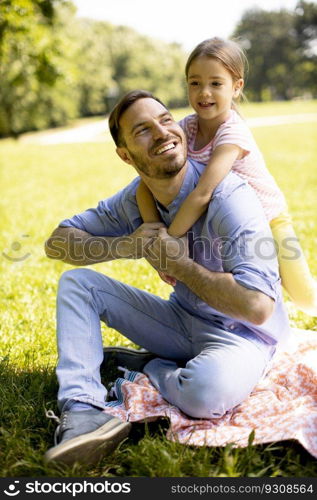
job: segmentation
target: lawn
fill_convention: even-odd
[[[96,205],[99,200],[112,194],[125,185],[135,176],[133,170],[116,157],[112,143],[37,146],[7,140],[0,141],[1,175],[1,269],[2,275],[1,298],[0,373],[0,476],[91,476],[175,476],[316,476],[317,462],[297,444],[290,442],[236,449],[230,445],[224,448],[194,448],[167,441],[164,434],[167,424],[136,425],[129,439],[115,452],[95,467],[89,469],[77,466],[72,468],[45,466],[42,459],[44,451],[52,444],[54,425],[45,418],[45,408],[57,411],[55,402],[57,387],[54,371],[57,358],[55,340],[55,301],[58,278],[70,266],[46,259],[43,249],[43,242],[62,219]],[[316,248],[317,240],[317,168],[316,126],[312,122],[254,129],[254,135],[265,156],[269,168],[286,195],[297,231],[313,273],[317,276]],[[159,280],[155,272],[143,261],[129,262],[121,261],[92,266],[108,275],[165,297],[169,295],[170,287]],[[245,116],[279,115],[317,111],[317,103],[248,104],[243,107]],[[293,326],[317,330],[317,320],[298,312],[285,298]],[[128,341],[116,332],[103,327],[104,344],[130,345]]]

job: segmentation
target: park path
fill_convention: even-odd
[[[40,132],[25,134],[20,137],[19,142],[24,143],[45,145],[62,144],[92,142],[110,142],[111,136],[108,127],[108,119],[101,119],[92,123],[80,125],[67,129],[52,129]],[[246,121],[250,128],[254,128],[289,124],[313,122],[317,122],[317,113],[305,113],[301,114],[278,115],[272,116],[258,117],[247,119]]]

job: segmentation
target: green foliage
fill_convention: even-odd
[[[300,0],[294,12],[283,10],[270,12],[258,8],[254,8],[245,12],[232,35],[239,39],[247,54],[250,70],[247,80],[246,95],[249,99],[258,101],[267,100],[280,100],[290,99],[307,93],[311,96],[317,96],[316,79],[316,69],[317,55],[316,51],[317,35],[317,5]]]
[[[178,44],[166,44],[138,34],[133,30],[126,27],[122,26],[114,30],[111,40],[111,52],[113,73],[113,77],[118,85],[119,95],[135,88],[144,88],[156,94],[170,106],[184,105],[186,101],[185,92],[185,77],[184,79],[185,55]],[[134,48],[131,54],[131,47]]]
[[[299,44],[300,60],[298,64],[297,75],[298,87],[306,89],[311,89],[313,95],[316,95],[317,67],[317,52],[316,48],[317,40],[317,8],[316,3],[300,0],[298,4],[296,10],[295,26],[296,34]]]
[[[65,43],[60,31],[62,20],[55,9],[57,4],[63,4],[67,12],[71,12],[71,6],[62,0],[47,0],[43,1],[21,0],[4,0],[1,4],[0,31],[0,135],[16,135],[24,131],[42,128],[63,123],[69,117],[76,116],[76,108],[71,98],[72,92],[72,81],[71,68],[67,65],[68,72],[66,76],[65,68],[67,59]]]
[[[267,476],[314,477],[317,472],[316,461],[293,441],[254,447],[251,434],[249,446],[243,450],[229,445],[224,448],[190,447],[168,441],[165,436],[166,424],[149,424],[146,430],[142,425],[134,425],[132,434],[117,451],[93,468],[73,467],[46,467],[43,463],[43,454],[53,443],[54,424],[45,418],[45,408],[56,411],[57,382],[54,372],[57,357],[55,333],[55,303],[58,278],[69,266],[63,263],[46,259],[42,244],[60,220],[95,205],[97,201],[111,195],[129,182],[135,175],[133,169],[124,164],[115,154],[113,143],[102,143],[46,146],[28,145],[6,140],[0,142],[0,165],[1,185],[7,196],[0,199],[1,222],[0,241],[1,256],[0,265],[2,280],[1,290],[0,355],[0,476],[100,477],[105,476],[176,476],[260,477]],[[255,137],[265,156],[269,167],[287,197],[297,233],[300,238],[313,274],[317,277],[316,247],[317,239],[316,199],[317,177],[316,169],[317,153],[314,127],[310,123],[258,128],[254,130]],[[122,281],[167,298],[171,290],[143,260],[132,262],[120,261],[91,266],[97,270]],[[248,116],[301,112],[299,103],[250,104],[243,107],[243,115]],[[292,326],[317,330],[317,320],[299,312],[287,301]],[[129,341],[115,331],[104,326],[102,331],[105,344],[132,345]],[[29,254],[27,258],[18,262],[7,258],[20,258]],[[306,105],[316,110],[316,101]],[[174,113],[179,119],[187,111]]]
[[[10,135],[16,136],[25,131],[60,125],[75,117],[103,114],[110,110],[118,96],[133,88],[145,88],[159,93],[168,105],[173,104],[185,103],[185,91],[182,76],[185,59],[184,51],[176,44],[158,44],[149,38],[141,35],[129,28],[112,26],[110,23],[74,18],[75,10],[72,4],[63,0],[5,0],[1,3],[0,26],[0,76],[1,80],[0,101],[0,137]]]
[[[0,137],[18,135],[25,131],[42,129],[63,124],[78,116],[90,116],[108,113],[120,95],[134,88],[144,88],[159,96],[168,106],[186,106],[186,96],[184,70],[186,55],[181,46],[176,43],[169,44],[144,36],[125,26],[114,26],[109,23],[76,18],[74,5],[69,0],[2,0],[0,15]],[[316,27],[317,9],[315,4],[300,0],[294,12],[284,10],[271,12],[255,9],[245,12],[233,35],[239,37],[246,49],[250,64],[250,71],[245,93],[252,100],[288,99],[303,95],[316,96]]]
[[[110,24],[102,22],[97,22],[87,19],[77,19],[73,18],[68,21],[65,34],[67,39],[72,40],[75,48],[75,58],[77,62],[77,66],[76,85],[78,93],[78,115],[83,116],[99,115],[108,111],[108,96],[113,92],[117,93],[117,85],[113,78],[113,71],[111,65],[111,61],[109,47],[113,32],[113,28]]]

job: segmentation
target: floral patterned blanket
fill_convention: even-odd
[[[163,399],[145,375],[137,372],[125,371],[125,377],[115,380],[114,391],[118,399],[107,403],[106,412],[129,422],[152,421],[161,417],[168,417],[171,423],[166,438],[190,445],[224,446],[230,442],[240,448],[248,445],[250,433],[254,431],[253,445],[284,440],[295,439],[310,453],[317,458],[317,331],[294,330],[294,347],[292,352],[286,352],[276,355],[269,371],[246,400],[219,419],[194,419],[189,417]]]

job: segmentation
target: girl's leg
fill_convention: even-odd
[[[273,236],[277,245],[278,257],[280,273],[283,287],[289,295],[291,299],[297,307],[307,314],[313,316],[317,316],[317,284],[311,274],[305,257],[295,232],[293,228],[290,216],[286,213],[274,219],[270,223]]]

